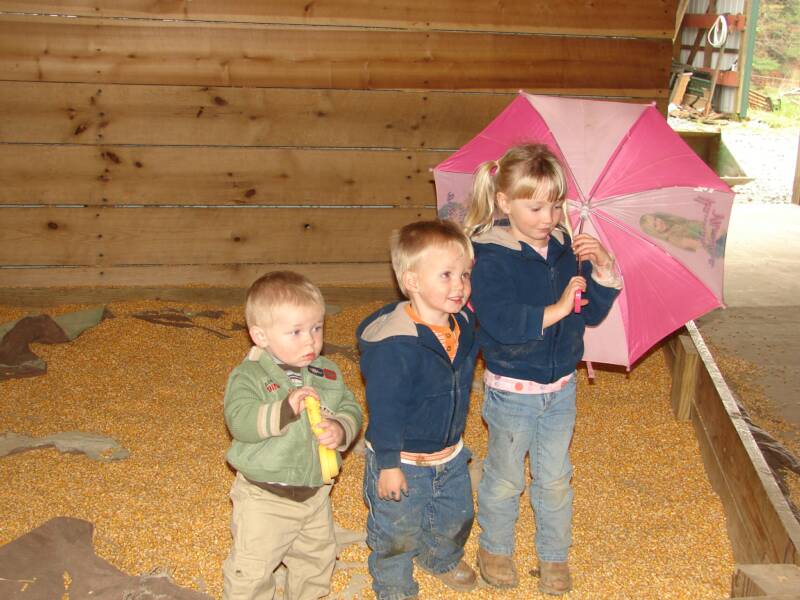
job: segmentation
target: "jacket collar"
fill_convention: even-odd
[[[512,251],[521,252],[523,256],[528,256],[541,259],[541,256],[530,245],[521,242],[513,237],[509,227],[495,225],[486,232],[473,238],[474,244],[493,244]],[[558,227],[551,232],[550,239],[548,243],[548,261],[560,255],[566,247],[565,245],[566,237],[562,229]]]
[[[418,326],[407,313],[406,308],[410,301],[400,301],[387,311],[377,317],[360,332],[360,341],[371,343],[380,342],[389,338],[399,336],[411,338],[421,345],[445,357],[449,361],[450,360],[438,339],[432,331],[423,325]],[[455,367],[468,355],[474,342],[474,335],[471,327],[467,325],[470,319],[469,314],[462,310],[459,314],[452,317],[459,322],[461,333],[459,345],[453,365]]]

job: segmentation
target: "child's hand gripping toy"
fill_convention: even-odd
[[[326,483],[332,483],[334,477],[339,474],[339,469],[335,451],[322,445],[319,445],[319,455],[323,481]],[[312,430],[316,435],[323,431],[319,426],[322,419],[319,400],[311,396],[305,396],[305,407]]]

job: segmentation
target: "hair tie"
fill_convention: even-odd
[[[489,172],[490,176],[494,176],[500,166],[498,160],[493,160],[495,161],[490,161],[492,162],[492,166],[490,166]]]

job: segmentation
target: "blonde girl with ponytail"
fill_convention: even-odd
[[[563,211],[568,182],[558,158],[543,144],[529,144],[512,147],[500,159],[481,163],[474,175],[472,199],[463,226],[473,241],[476,260],[472,273],[472,303],[479,322],[478,337],[485,362],[485,395],[482,413],[489,429],[489,446],[478,491],[478,521],[481,526],[477,562],[483,580],[496,587],[516,587],[518,580],[513,551],[520,496],[525,488],[525,455],[529,455],[533,479],[529,496],[536,518],[535,542],[538,559],[540,592],[559,595],[572,589],[567,555],[572,541],[572,469],[568,452],[575,424],[576,367],[583,354],[583,328],[599,324],[607,315],[622,285],[613,268],[613,259],[599,241],[586,233],[571,237]],[[575,292],[584,293],[580,313],[575,307]]]

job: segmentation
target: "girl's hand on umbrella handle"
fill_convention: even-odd
[[[580,276],[572,277],[563,291],[561,296],[557,302],[551,305],[546,306],[544,310],[542,324],[545,328],[551,326],[572,313],[575,305],[575,295],[578,291],[582,292],[586,290],[586,279]],[[589,302],[583,299],[581,306]]]
[[[609,267],[613,262],[611,256],[601,243],[595,238],[587,234],[578,234],[573,241],[573,251],[579,260],[590,260],[593,265],[601,269]]]
[[[580,276],[575,276],[570,279],[558,302],[559,307],[561,308],[562,318],[568,315],[574,311],[577,312],[578,302],[582,306],[589,302],[582,299],[580,301],[575,297],[586,290],[586,281],[584,277]]]

